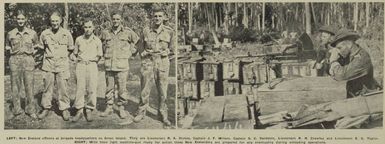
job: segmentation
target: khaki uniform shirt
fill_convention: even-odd
[[[7,37],[5,41],[6,45],[6,49],[10,49],[11,56],[12,55],[18,55],[25,54],[32,55],[34,51],[34,46],[38,44],[39,44],[39,42],[37,34],[34,30],[27,28],[23,28],[25,29],[21,32],[16,28],[8,32]]]
[[[100,58],[103,54],[102,47],[102,43],[100,39],[93,34],[87,39],[85,39],[84,35],[78,37],[75,41],[75,48],[74,53],[78,55],[78,60],[83,61],[97,61],[99,56]]]
[[[164,25],[162,25],[157,29],[155,29],[145,28],[143,32],[143,50],[141,50],[142,53],[146,53],[159,54],[162,56],[167,56],[171,53],[174,53],[174,32],[172,28]]]
[[[129,69],[129,65],[128,60],[132,55],[133,51],[135,51],[134,47],[137,42],[139,39],[138,35],[132,30],[131,29],[120,26],[119,31],[115,34],[112,29],[106,30],[103,31],[100,38],[103,44],[103,48],[105,61],[105,65],[106,71],[126,71]]]
[[[377,88],[377,83],[373,77],[373,66],[369,54],[363,49],[357,45],[353,45],[352,51],[348,57],[340,59],[339,62],[332,62],[330,68],[330,73],[332,77],[336,80],[340,81],[345,80],[347,81],[347,87],[348,97],[352,97],[366,93]]]
[[[40,37],[40,41],[42,45],[43,43],[44,53],[43,64],[42,69],[46,71],[53,72],[60,72],[67,71],[69,70],[68,51],[69,50],[73,50],[73,39],[71,33],[67,30],[63,28],[59,28],[57,32],[53,33],[51,29],[47,29],[42,32]]]

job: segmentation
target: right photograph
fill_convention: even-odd
[[[293,3],[194,3],[178,3],[178,42],[177,77],[178,81],[177,106],[178,128],[185,129],[383,129],[383,90],[384,34],[384,4],[372,2],[320,3],[301,2]]]

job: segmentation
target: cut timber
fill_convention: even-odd
[[[326,103],[315,105],[309,106],[307,109],[297,115],[301,115],[296,117],[296,121],[291,122],[293,127],[297,127],[314,124],[326,121],[333,121],[338,120],[344,117],[346,121],[337,123],[338,128],[348,128],[354,126],[360,125],[361,123],[366,121],[365,115],[369,115],[374,117],[380,113],[382,118],[383,108],[383,93],[373,95],[364,97],[359,97],[342,100]]]
[[[305,104],[311,105],[344,99],[346,98],[346,82],[338,82],[329,77],[297,77],[299,78],[285,79],[279,83],[275,85],[274,89],[269,89],[269,83],[264,84],[258,88],[258,92],[256,98],[260,105],[261,114],[264,115],[286,110],[290,112],[296,111],[301,106]]]
[[[253,127],[254,123],[252,121],[248,120],[242,120],[238,121],[224,122],[217,123],[205,124],[191,127],[194,129],[253,129],[254,125]]]
[[[247,120],[249,119],[247,104],[246,97],[244,96],[239,95],[235,96],[222,96],[210,97],[204,100],[201,104],[193,121],[192,127],[208,126],[218,124],[218,123],[234,121]]]

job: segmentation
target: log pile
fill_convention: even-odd
[[[383,92],[376,92],[368,95],[357,97],[349,99],[340,100],[318,104],[312,105],[305,105],[301,106],[298,110],[293,112],[283,111],[267,115],[262,115],[258,117],[260,124],[265,126],[269,129],[282,129],[305,128],[308,126],[316,125],[320,125],[324,128],[323,123],[328,123],[332,122],[333,124],[331,128],[341,129],[354,128],[361,128],[365,125],[372,123],[370,122],[381,121],[382,123],[383,115]]]

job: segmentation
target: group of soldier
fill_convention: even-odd
[[[39,37],[35,31],[26,27],[27,16],[24,11],[20,10],[16,12],[16,28],[8,32],[6,40],[6,50],[10,50],[10,55],[9,64],[11,72],[12,101],[13,107],[12,111],[15,116],[25,113],[32,118],[37,119],[43,119],[51,113],[54,87],[56,84],[58,92],[58,107],[61,112],[62,120],[76,122],[84,117],[88,121],[93,121],[96,111],[96,103],[98,80],[98,64],[101,59],[104,59],[107,88],[106,97],[106,109],[99,115],[105,117],[114,113],[114,107],[120,118],[136,122],[140,122],[145,117],[149,104],[149,99],[152,83],[155,82],[159,97],[159,112],[165,126],[171,126],[168,116],[166,103],[167,95],[169,67],[170,63],[169,60],[172,56],[174,52],[174,34],[173,29],[168,26],[164,25],[166,14],[162,9],[155,9],[152,14],[153,17],[151,25],[143,29],[143,35],[139,36],[131,29],[122,25],[123,19],[121,13],[115,12],[111,14],[112,22],[112,27],[103,31],[100,36],[96,36],[93,31],[95,26],[93,19],[87,18],[83,21],[84,34],[76,38],[75,43],[70,32],[61,26],[62,16],[59,12],[55,11],[51,13],[49,18],[51,27],[43,31]],[[138,54],[141,58],[141,90],[139,106],[134,118],[126,111],[124,106],[127,102],[128,98],[127,81],[130,57]],[[42,111],[38,113],[35,104],[33,91],[35,63],[34,56],[39,49],[44,52],[41,69],[44,73],[44,87],[41,102]],[[69,64],[70,60],[76,62],[76,93],[73,106],[70,105],[70,99],[67,89],[67,81],[70,76]],[[23,84],[25,88],[26,101],[25,112],[21,107],[20,97]],[[71,107],[76,109],[76,114],[72,116],[69,111]],[[113,106],[115,102],[116,107]]]
[[[163,24],[165,17],[165,12],[159,9],[153,11],[153,24],[143,29],[143,33],[140,37],[132,30],[122,25],[122,14],[117,12],[111,14],[112,20],[112,27],[103,31],[100,36],[96,36],[93,31],[95,26],[92,19],[85,19],[83,23],[84,34],[76,38],[74,43],[71,33],[67,30],[61,27],[62,17],[59,12],[53,12],[50,16],[50,28],[43,31],[39,37],[35,31],[26,27],[27,15],[21,10],[16,15],[17,27],[9,32],[6,39],[6,50],[10,51],[9,65],[11,72],[11,79],[13,111],[14,115],[26,114],[33,118],[44,119],[51,111],[54,86],[58,86],[58,106],[64,120],[69,121],[71,117],[68,108],[75,107],[76,113],[71,120],[76,122],[84,116],[87,121],[92,121],[95,112],[98,80],[98,61],[104,59],[107,88],[106,97],[106,109],[99,115],[103,117],[111,115],[114,111],[114,102],[117,107],[117,111],[120,118],[124,119],[131,116],[124,107],[128,99],[127,80],[130,57],[139,53],[141,60],[141,86],[140,103],[133,121],[138,122],[144,118],[149,105],[149,99],[151,88],[151,83],[155,82],[159,97],[159,112],[165,125],[172,125],[168,119],[166,100],[167,94],[170,59],[174,52],[174,34],[173,29]],[[373,77],[373,66],[369,54],[357,44],[356,40],[360,38],[359,34],[351,30],[345,29],[338,29],[332,26],[324,26],[319,29],[321,41],[321,45],[317,50],[317,55],[315,67],[318,71],[318,75],[329,75],[336,80],[347,80],[347,94],[348,98],[362,95],[378,88],[378,84]],[[36,113],[33,91],[35,61],[33,56],[36,52],[36,48],[44,51],[43,64],[41,68],[44,72],[44,88],[41,103],[43,109],[40,113]],[[70,99],[67,89],[67,80],[70,76],[69,60],[76,61],[76,74],[77,86],[74,105],[70,106]],[[20,96],[22,84],[25,88],[26,100],[25,113],[21,108]],[[117,85],[117,94],[115,89]],[[115,95],[119,96],[114,99]]]
[[[317,75],[321,76],[325,76],[330,75],[334,79],[338,81],[347,81],[346,87],[347,93],[347,98],[350,98],[363,95],[377,90],[382,88],[374,78],[373,75],[373,65],[370,56],[367,51],[360,46],[356,41],[361,37],[357,32],[344,28],[339,29],[334,26],[324,26],[319,29],[320,35],[321,44],[317,51],[317,55],[315,67],[317,70]]]

